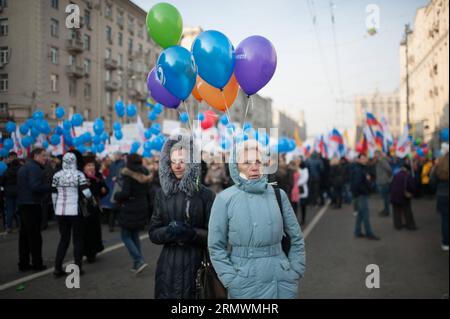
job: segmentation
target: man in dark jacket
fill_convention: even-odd
[[[14,159],[8,164],[8,168],[3,177],[2,184],[4,188],[5,208],[5,224],[6,232],[8,233],[12,232],[13,224],[13,220],[16,219],[18,226],[18,221],[16,213],[17,207],[17,196],[18,192],[17,181],[17,173],[21,166],[19,159]]]
[[[115,184],[119,182],[120,174],[121,170],[125,167],[125,163],[124,156],[119,150],[114,153],[114,160],[111,164],[109,170],[109,174],[106,180],[106,184],[111,188],[111,192],[109,196],[114,196],[113,192]],[[119,208],[118,208],[117,204],[111,201],[112,207],[110,213],[108,217],[109,231],[113,232],[114,230],[116,218],[119,212]]]
[[[379,240],[378,236],[375,236],[371,228],[369,217],[369,213],[368,198],[370,191],[370,183],[371,177],[367,171],[367,167],[368,159],[366,155],[360,154],[358,158],[358,162],[354,167],[352,171],[351,178],[351,188],[353,195],[356,199],[357,211],[357,215],[355,227],[355,237],[360,238],[364,237],[363,233],[361,231],[361,224],[364,224],[365,231],[365,238],[373,240]]]
[[[17,199],[21,223],[19,239],[19,271],[35,270],[40,271],[46,269],[42,259],[42,241],[41,230],[42,208],[42,201],[48,192],[51,192],[51,185],[45,183],[43,174],[43,170],[48,158],[45,149],[41,148],[35,148],[31,154],[31,158],[24,166],[19,169],[17,183],[19,191]],[[30,253],[32,262],[30,265]]]
[[[309,159],[306,164],[309,170],[310,177],[309,175],[310,200],[313,205],[318,205],[319,203],[317,200],[324,197],[320,194],[321,188],[321,182],[324,172],[324,164],[322,160],[317,153],[313,153]],[[319,201],[322,202],[322,200]]]

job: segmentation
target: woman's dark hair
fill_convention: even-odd
[[[141,156],[138,154],[129,154],[127,157],[127,162],[126,164],[127,168],[131,169],[137,166],[142,165],[142,156]]]
[[[34,159],[35,156],[39,155],[44,152],[46,152],[46,150],[44,148],[38,147],[34,149],[30,154],[30,158],[33,159]]]

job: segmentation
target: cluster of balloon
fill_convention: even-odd
[[[201,128],[204,130],[208,129],[214,126],[217,121],[218,117],[216,113],[215,112],[211,110],[208,110],[203,113],[205,119],[201,120]]]
[[[180,122],[185,123],[187,123],[189,120],[189,116],[187,112],[182,112],[181,114],[180,112],[179,118]]]
[[[281,137],[278,142],[278,152],[281,153],[286,153],[295,150],[296,146],[295,141],[286,137]]]

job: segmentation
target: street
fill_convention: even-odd
[[[377,195],[372,195],[370,201],[371,223],[376,234],[381,237],[381,241],[371,241],[353,238],[354,218],[352,206],[345,204],[340,211],[329,207],[320,211],[324,213],[317,223],[313,222],[320,209],[309,209],[306,228],[304,226],[307,262],[305,277],[300,282],[299,299],[320,298],[448,298],[449,284],[449,261],[448,254],[440,250],[440,219],[435,210],[435,199],[422,199],[413,201],[413,210],[418,228],[416,232],[394,231],[391,218],[378,217],[378,212],[381,208],[381,201]],[[112,298],[138,299],[153,298],[155,266],[161,248],[149,242],[146,232],[142,232],[142,248],[146,261],[150,265],[141,274],[135,275],[130,271],[131,260],[126,249],[122,246],[118,229],[113,233],[109,233],[107,227],[103,225],[103,237],[106,250],[101,254],[95,264],[86,264],[84,268],[86,272],[81,278],[80,289],[66,289],[64,278],[55,279],[49,270],[43,275],[28,281],[11,285],[14,281],[35,274],[31,273],[19,273],[17,267],[18,233],[0,236],[0,299],[17,298]],[[51,224],[48,230],[43,232],[43,254],[46,265],[52,267],[57,244],[59,239],[56,224]],[[380,270],[380,288],[367,289],[365,284],[367,275],[366,266],[370,264],[377,264]],[[72,259],[72,249],[70,247],[66,262]]]

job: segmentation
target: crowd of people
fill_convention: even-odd
[[[353,205],[355,213],[354,237],[375,240],[380,239],[371,228],[368,197],[376,191],[384,203],[380,216],[390,216],[392,211],[394,229],[417,230],[410,201],[415,197],[437,198],[437,211],[442,215],[442,249],[448,251],[448,186],[449,164],[448,151],[440,159],[400,159],[377,152],[371,160],[363,153],[355,159],[339,158],[326,159],[316,152],[307,157],[288,154],[280,154],[276,174],[263,175],[263,162],[257,142],[247,141],[234,149],[228,162],[203,160],[197,164],[189,156],[194,153],[192,139],[168,139],[158,157],[144,158],[137,154],[124,154],[117,152],[100,160],[93,154],[82,155],[76,149],[61,156],[49,156],[45,149],[35,147],[28,160],[19,159],[13,151],[4,160],[9,166],[0,181],[2,186],[1,206],[5,232],[10,233],[19,228],[19,271],[41,271],[48,267],[43,263],[41,231],[47,229],[49,220],[54,219],[58,224],[60,239],[55,256],[54,277],[66,276],[63,263],[72,237],[75,263],[83,274],[83,256],[90,263],[95,263],[97,254],[104,250],[101,223],[107,224],[110,232],[114,232],[117,224],[120,228],[120,236],[131,257],[131,271],[138,274],[148,266],[141,248],[140,232],[148,227],[150,240],[155,244],[163,246],[157,265],[155,276],[155,298],[196,298],[196,272],[206,257],[210,260],[230,298],[295,298],[299,281],[305,270],[305,249],[301,226],[307,224],[307,207],[319,207],[329,203],[337,211],[345,205]],[[284,236],[289,236],[290,246],[286,252],[281,243]]]

